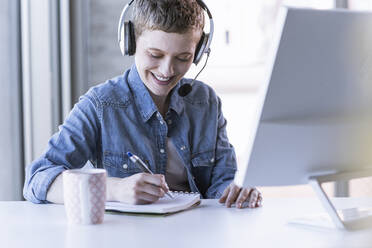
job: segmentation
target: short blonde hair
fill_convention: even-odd
[[[133,11],[133,21],[135,29],[135,36],[139,37],[144,30],[160,30],[171,33],[185,33],[192,29],[203,31],[204,25],[204,14],[203,10],[196,0],[136,0]]]

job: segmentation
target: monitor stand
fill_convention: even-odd
[[[367,170],[363,170],[350,172],[345,172],[325,175],[317,176],[313,176],[309,178],[309,183],[312,187],[326,211],[326,214],[320,215],[315,215],[302,218],[297,218],[290,221],[290,223],[324,227],[336,227],[340,229],[353,230],[355,229],[372,228],[372,208],[367,209],[356,207],[358,208],[337,209],[332,202],[323,189],[322,184],[326,182],[347,181],[352,179],[372,176],[372,168]]]

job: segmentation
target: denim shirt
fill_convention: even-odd
[[[234,150],[226,135],[226,122],[221,111],[221,104],[220,100],[212,89],[201,81],[196,81],[191,92],[185,97],[178,96],[177,90],[180,86],[192,80],[182,78],[170,93],[170,102],[168,111],[164,119],[158,111],[147,89],[141,80],[135,65],[124,74],[92,88],[87,93],[81,97],[57,132],[49,140],[47,149],[43,155],[26,167],[26,178],[23,192],[26,199],[35,203],[47,203],[46,196],[49,186],[58,175],[66,169],[81,168],[89,160],[98,168],[106,168],[109,177],[125,178],[141,171],[125,154],[129,151],[141,158],[155,174],[165,174],[167,162],[167,138],[171,139],[187,171],[188,180],[191,191],[200,193],[203,198],[219,198],[224,190],[233,179],[236,171],[236,159]]]

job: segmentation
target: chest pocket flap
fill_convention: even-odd
[[[105,151],[104,154],[103,164],[108,172],[109,176],[121,177],[126,176],[127,176],[141,172],[143,171],[135,165],[129,158],[126,154],[122,153],[119,154],[110,152],[111,151]]]
[[[197,153],[196,154],[192,156],[191,162],[194,167],[210,167],[214,165],[215,163],[215,151],[213,150],[205,152]]]

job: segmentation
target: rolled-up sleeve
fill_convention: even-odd
[[[91,89],[87,94],[81,97],[79,101],[74,107],[63,124],[59,127],[59,131],[49,140],[47,149],[42,156],[34,161],[25,168],[25,182],[23,190],[23,194],[26,199],[34,203],[47,203],[46,198],[47,192],[51,184],[58,175],[66,169],[81,168],[85,164],[87,160],[94,158],[96,156],[100,125],[100,105],[98,99]]]
[[[227,122],[222,113],[221,102],[219,98],[218,99],[217,106],[218,110],[217,114],[218,116],[217,121],[218,119],[217,131],[216,150],[215,155],[216,153],[215,165],[212,172],[211,184],[206,193],[206,198],[219,198],[222,196],[223,192],[227,186],[231,183],[234,178],[237,169],[236,162],[236,157],[234,149],[232,145],[230,144],[227,136],[226,127]]]

